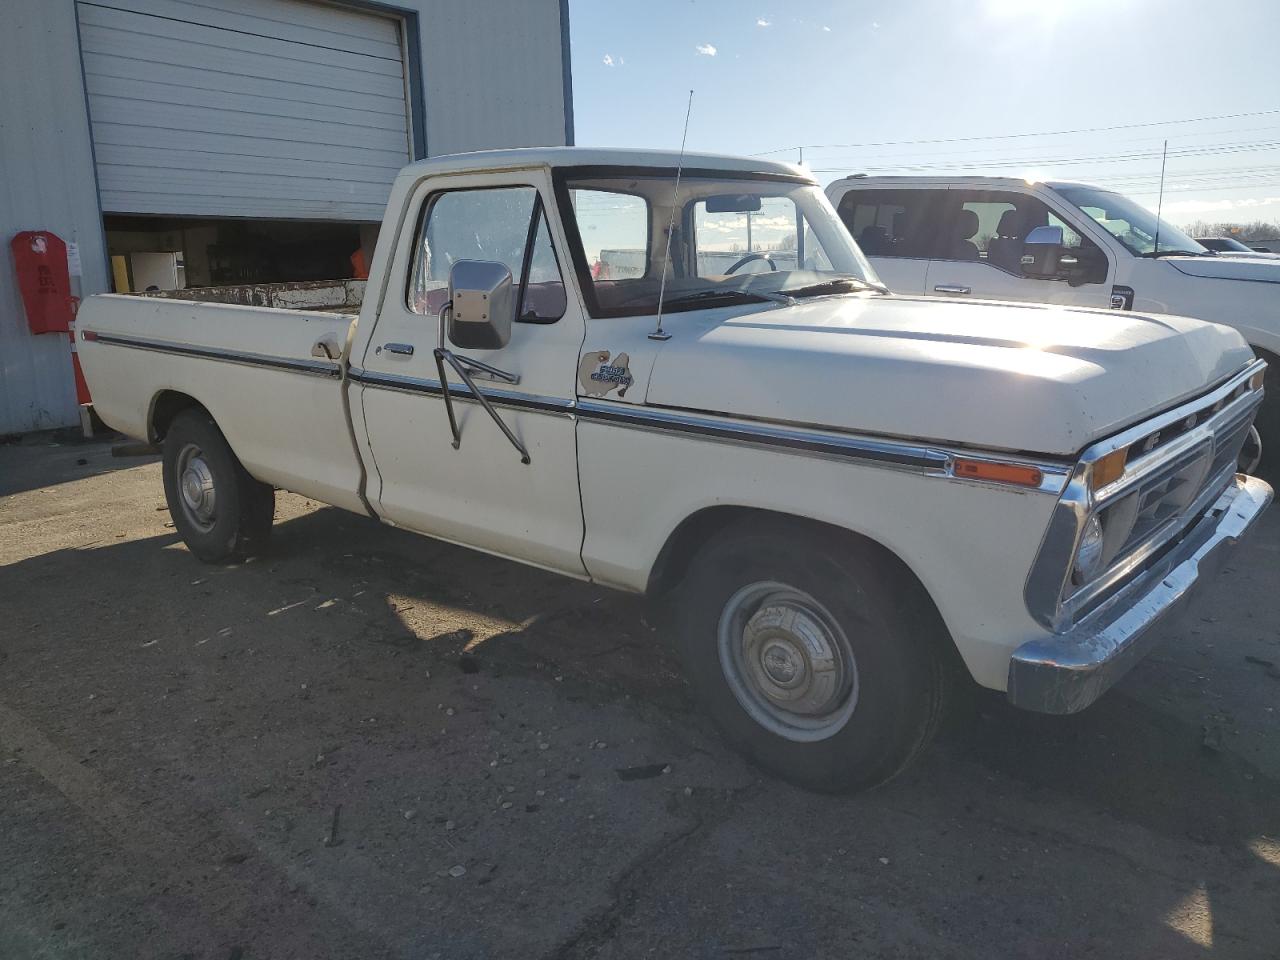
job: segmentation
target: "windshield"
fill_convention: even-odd
[[[1132,200],[1117,193],[1084,186],[1060,186],[1053,189],[1117,238],[1129,251],[1138,256],[1149,256],[1156,252],[1157,228],[1160,253],[1182,253],[1197,255],[1206,253],[1205,248],[1167,221],[1158,220],[1156,216]]]
[[[880,287],[879,281],[817,185],[778,177],[756,177],[710,171],[683,171],[672,220],[674,171],[654,170],[637,174],[576,176],[577,170],[561,171],[556,183],[575,261],[592,316],[630,316],[656,313],[665,263],[664,310],[677,311],[737,302],[762,302],[792,297],[847,293]],[[670,260],[666,260],[668,228],[671,224]]]

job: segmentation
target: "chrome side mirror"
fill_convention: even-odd
[[[515,311],[515,290],[510,270],[505,264],[489,261],[461,260],[454,263],[450,271],[449,286],[450,307],[447,318],[447,334],[449,342],[461,349],[500,349],[509,342]]]

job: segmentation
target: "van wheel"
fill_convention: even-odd
[[[759,520],[734,525],[707,543],[694,560],[677,605],[681,654],[700,701],[728,739],[752,760],[790,782],[819,791],[848,792],[881,784],[903,769],[929,744],[939,725],[949,679],[942,653],[941,625],[926,614],[915,584],[887,569],[884,560],[830,533]]]
[[[213,420],[204,410],[188,409],[176,415],[165,437],[163,452],[163,475],[166,498],[175,527],[192,553],[207,563],[238,560],[260,553],[268,540],[274,516],[274,489],[252,478],[237,459]]]

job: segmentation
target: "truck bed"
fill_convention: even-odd
[[[283,309],[357,314],[360,310],[367,281],[360,279],[338,279],[334,280],[289,282],[266,284],[241,284],[201,287],[163,291],[139,292],[135,296],[195,302],[230,304],[244,306],[273,307]]]

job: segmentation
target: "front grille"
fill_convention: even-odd
[[[1184,543],[1229,487],[1254,417],[1262,400],[1261,375],[1266,365],[1257,360],[1238,371],[1227,382],[1186,403],[1151,418],[1087,448],[1063,490],[1046,537],[1023,590],[1029,612],[1040,622],[1057,633],[1085,618],[1150,569],[1160,558]],[[1101,522],[1102,556],[1096,557],[1091,538],[1097,535],[1093,520]],[[1123,472],[1113,480],[1116,454],[1122,455]],[[1088,559],[1084,560],[1085,539],[1090,537]]]
[[[1230,466],[1236,464],[1248,436],[1254,417],[1255,410],[1250,410],[1237,417],[1235,421],[1215,430],[1215,448],[1213,466],[1210,475],[1215,476]]]
[[[1179,541],[1230,482],[1256,412],[1257,402],[1245,401],[1238,387],[1226,396],[1186,414],[1172,424],[1167,421],[1157,430],[1148,431],[1129,444],[1130,460],[1123,479],[1100,491],[1096,514],[1103,527],[1103,573],[1087,584],[1068,583],[1065,596],[1074,616],[1082,616],[1135,575],[1154,558]],[[1154,444],[1144,442],[1158,437]]]
[[[1139,438],[1130,446],[1137,456],[1151,453],[1167,445],[1202,424],[1210,420],[1221,411],[1250,390],[1247,382],[1242,382],[1226,395],[1177,421],[1165,425]],[[1246,419],[1251,418],[1252,414],[1247,414]]]
[[[1166,537],[1174,533],[1178,519],[1185,517],[1215,477],[1211,447],[1205,444],[1145,479],[1099,512],[1104,531],[1104,556],[1108,565],[1121,561],[1156,537]]]
[[[1231,477],[1253,420],[1255,407],[1249,406],[1228,416],[1222,423],[1213,423],[1213,417],[1222,413],[1223,407],[1221,401],[1200,412],[1199,421],[1210,425],[1213,432],[1198,445],[1181,453],[1170,463],[1151,467],[1151,473],[1101,509],[1099,515],[1104,527],[1105,544],[1104,553],[1108,565],[1119,562],[1150,543],[1154,538],[1172,539],[1193,520],[1199,506],[1220,492]],[[1158,452],[1134,463],[1138,470],[1160,456]]]

